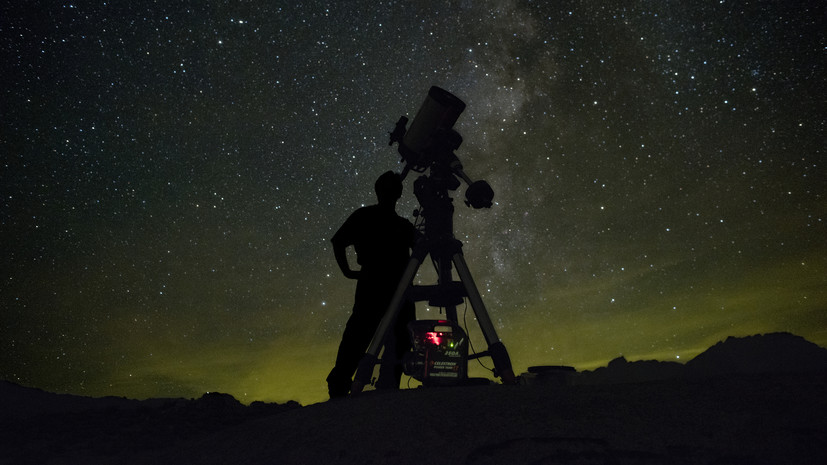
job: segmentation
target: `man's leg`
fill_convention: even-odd
[[[367,333],[371,329],[368,323],[358,316],[358,312],[354,308],[354,313],[349,318],[338,349],[335,365],[326,379],[328,386],[329,394],[331,398],[346,396],[349,392],[355,371],[370,342],[373,332]]]
[[[383,388],[398,389],[403,372],[402,359],[405,353],[411,350],[412,346],[407,326],[409,322],[415,319],[415,303],[410,300],[406,300],[393,326],[393,331],[389,332],[385,341],[379,378],[377,382],[377,388]]]

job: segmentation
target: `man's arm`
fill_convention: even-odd
[[[360,275],[360,271],[351,269],[347,257],[346,246],[343,246],[335,241],[333,244],[333,248],[336,261],[344,276],[350,279],[358,279]]]

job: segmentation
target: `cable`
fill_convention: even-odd
[[[468,328],[466,317],[467,314],[468,304],[467,300],[465,300],[465,305],[463,315],[463,323],[465,327],[464,329],[468,338],[469,346],[473,354],[476,355],[477,353],[473,345]],[[494,373],[494,370],[484,365],[479,357],[475,357],[475,360],[484,368]]]

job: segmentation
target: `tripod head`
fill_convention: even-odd
[[[461,184],[460,179],[467,184],[465,204],[476,209],[492,207],[494,191],[485,180],[472,181],[465,173],[461,162],[454,152],[463,142],[462,136],[452,128],[466,106],[464,102],[446,90],[433,86],[411,124],[407,129],[408,117],[402,116],[397,122],[395,128],[390,134],[389,146],[398,143],[398,150],[405,164],[401,176],[403,180],[411,170],[422,173],[430,169],[430,181],[427,186],[438,191],[452,191],[457,189]],[[427,209],[426,192],[418,193],[415,184],[415,193],[421,205]],[[427,184],[418,182],[423,188]]]

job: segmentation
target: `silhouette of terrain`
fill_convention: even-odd
[[[786,333],[771,333],[764,335],[758,335],[740,338],[730,337],[726,340],[718,343],[688,362],[687,367],[693,376],[723,375],[733,373],[753,374],[774,372],[787,373],[817,371],[827,369],[827,350],[801,337]]]
[[[723,340],[684,365],[671,362],[613,360],[607,367],[588,372],[566,374],[568,383],[537,383],[512,386],[492,385],[367,392],[357,397],[309,405],[254,403],[246,407],[227,394],[209,393],[198,399],[153,399],[142,401],[111,397],[97,399],[49,393],[4,382],[0,386],[0,464],[29,464],[110,463],[115,464],[218,463],[440,463],[463,464],[514,463],[706,464],[711,463],[827,463],[827,447],[822,443],[827,431],[827,350],[791,334],[779,333]]]
[[[781,332],[739,338],[731,337],[714,345],[685,364],[652,360],[628,362],[623,356],[613,360],[605,367],[577,374],[574,382],[579,384],[639,382],[683,378],[700,378],[716,376],[743,374],[821,372],[827,371],[827,350],[801,337],[788,333]]]

